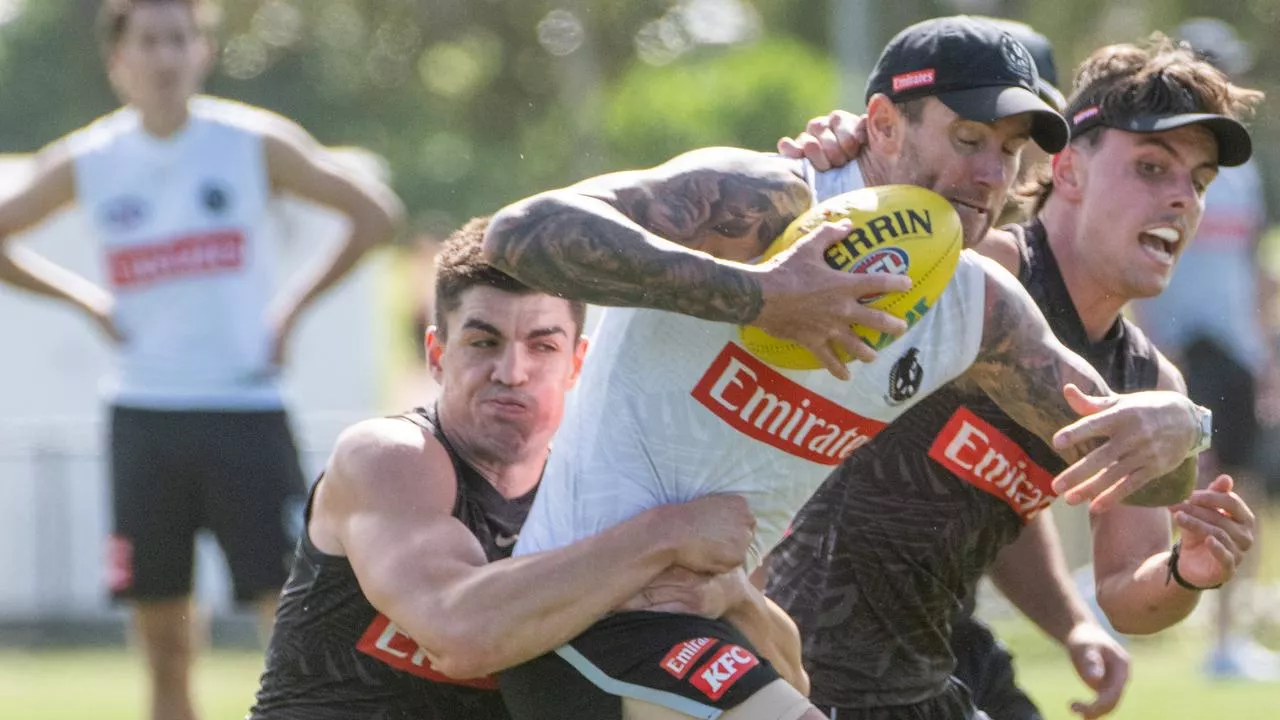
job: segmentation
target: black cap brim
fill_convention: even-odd
[[[1241,165],[1248,161],[1252,153],[1252,142],[1250,134],[1243,124],[1232,118],[1220,115],[1207,113],[1185,113],[1185,114],[1161,116],[1142,116],[1123,123],[1107,124],[1117,129],[1141,133],[1150,133],[1161,132],[1191,125],[1202,125],[1214,135],[1218,146],[1218,166],[1231,167]]]
[[[1046,152],[1055,153],[1064,148],[1068,140],[1069,132],[1065,119],[1040,97],[1026,88],[1006,85],[975,88],[937,93],[936,97],[960,116],[975,122],[992,123],[1002,118],[1029,112],[1032,116],[1031,138]]]

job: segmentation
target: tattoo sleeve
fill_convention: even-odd
[[[1012,418],[1051,445],[1054,433],[1080,417],[1066,402],[1062,389],[1068,383],[1073,383],[1090,395],[1110,394],[1110,390],[1100,375],[1084,360],[1065,347],[1052,332],[1039,308],[1012,275],[992,266],[987,271],[987,288],[982,345],[975,363],[961,379],[984,392]],[[1074,462],[1082,455],[1081,449],[1071,448],[1062,453],[1067,460]]]
[[[1002,271],[988,271],[987,276],[987,294],[982,348],[974,364],[960,380],[984,392],[1012,418],[1051,445],[1055,432],[1080,417],[1067,403],[1061,391],[1065,384],[1073,383],[1089,395],[1111,394],[1111,390],[1093,367],[1062,344],[1052,332],[1038,307],[1013,276]],[[1184,500],[1194,485],[1196,474],[1195,458],[1188,458],[1175,470],[1151,481],[1124,500],[1125,504],[1145,506],[1166,506]],[[1067,448],[1060,453],[1071,463],[1102,442],[1096,441],[1085,447]]]
[[[606,175],[567,189],[535,196],[502,210],[492,221],[484,243],[488,262],[536,289],[595,304],[655,308],[723,322],[748,323],[758,315],[764,302],[756,275],[742,262],[759,255],[811,202],[810,192],[789,161],[751,151],[717,148],[690,152],[652,170]]]

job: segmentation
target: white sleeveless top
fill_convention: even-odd
[[[269,364],[269,331],[264,316],[275,287],[275,249],[267,236],[267,207],[271,191],[260,131],[265,112],[233,102],[200,96],[191,101],[189,123],[175,135],[161,140],[146,132],[136,111],[124,107],[70,136],[78,200],[100,238],[105,277],[116,299],[115,322],[126,337],[105,390],[113,403],[133,407],[173,410],[274,409],[283,404],[275,371]]]
[[[879,354],[875,363],[851,365],[852,380],[840,381],[824,370],[800,371],[772,368],[739,345],[737,326],[651,309],[609,308],[602,313],[577,389],[571,396],[534,503],[514,552],[519,555],[560,547],[596,533],[652,507],[716,493],[736,493],[745,496],[759,523],[749,567],[778,542],[795,514],[837,464],[919,400],[964,372],[974,362],[981,339],[985,292],[985,270],[965,252],[953,280],[934,307],[917,325]],[[856,166],[838,183],[817,183],[819,200],[862,185]]]

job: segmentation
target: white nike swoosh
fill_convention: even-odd
[[[500,548],[507,548],[512,546],[518,541],[518,534],[510,536],[494,535],[494,544]]]

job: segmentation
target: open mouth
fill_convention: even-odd
[[[1164,225],[1149,228],[1140,233],[1139,242],[1148,253],[1162,262],[1171,263],[1176,255],[1177,251],[1182,239],[1182,232],[1173,226]]]

